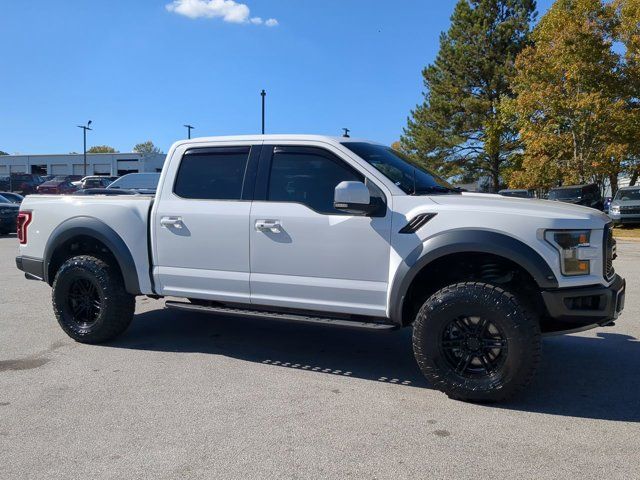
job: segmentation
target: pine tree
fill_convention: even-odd
[[[403,150],[445,177],[458,176],[462,181],[489,175],[493,190],[498,190],[502,180],[502,175],[519,148],[516,134],[500,113],[503,98],[512,96],[510,78],[514,71],[515,58],[527,44],[531,23],[535,16],[535,0],[459,0],[452,15],[450,29],[440,37],[440,50],[434,63],[423,70],[424,84],[424,102],[416,107],[411,113],[401,141]]]

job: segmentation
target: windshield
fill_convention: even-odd
[[[109,185],[110,189],[116,188],[125,189],[137,189],[156,190],[160,175],[159,173],[150,173],[148,174],[129,174],[119,178],[119,179]]]
[[[640,201],[640,189],[633,189],[629,190],[618,190],[614,200],[631,201]]]
[[[566,189],[550,190],[548,198],[551,200],[556,200],[569,199],[576,198],[581,196],[581,188],[568,188]]]
[[[0,195],[0,203],[11,203],[8,199],[3,196]]]
[[[346,142],[342,145],[366,161],[388,178],[397,186],[407,194],[425,194],[458,192],[448,182],[429,172],[422,167],[413,163],[407,156],[388,147],[362,142]]]

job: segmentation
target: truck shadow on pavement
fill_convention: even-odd
[[[172,352],[191,352],[218,355],[279,367],[296,369],[395,384],[402,388],[430,388],[414,361],[411,345],[411,328],[388,333],[359,331],[248,318],[234,318],[165,310],[155,310],[136,315],[130,330],[107,347]],[[640,422],[640,341],[634,337],[601,329],[596,336],[565,336],[543,339],[542,359],[537,377],[527,390],[509,402],[489,406],[494,408],[607,420]]]

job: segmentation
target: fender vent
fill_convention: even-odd
[[[414,233],[417,231],[434,217],[438,214],[435,213],[423,213],[417,215],[410,220],[398,233],[405,234],[409,234]]]

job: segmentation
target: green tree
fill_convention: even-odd
[[[531,22],[535,17],[535,0],[459,0],[452,15],[450,29],[440,37],[440,49],[434,63],[423,70],[425,92],[423,103],[417,106],[411,113],[401,141],[404,150],[409,153],[418,161],[427,164],[443,176],[459,176],[462,181],[484,176],[490,176],[492,188],[497,190],[501,183],[502,175],[519,147],[516,134],[501,114],[501,102],[504,97],[511,97],[510,78],[513,74],[515,58],[528,43]]]
[[[578,183],[608,179],[615,191],[622,160],[628,156],[628,99],[626,83],[621,74],[621,57],[613,49],[614,35],[618,20],[613,5],[599,0],[557,0],[535,28],[532,36],[534,44],[523,51],[517,61],[517,72],[512,85],[518,97],[510,103],[519,126],[519,132],[525,148],[521,171],[511,177],[510,185],[524,187],[552,186],[560,183]]]
[[[0,150],[0,155],[9,155],[8,153]]]
[[[87,150],[87,153],[119,153],[117,150],[110,146],[104,145],[100,145],[96,146],[93,146]]]
[[[147,142],[140,143],[134,146],[133,151],[142,154],[161,154],[162,152],[160,148],[154,145],[154,144],[151,140],[145,141]]]
[[[618,0],[614,3],[619,18],[619,22],[616,39],[623,44],[625,48],[623,57],[624,63],[623,71],[625,84],[628,89],[628,119],[625,125],[629,148],[629,155],[623,162],[623,170],[630,175],[630,184],[635,185],[640,175],[640,0]]]

